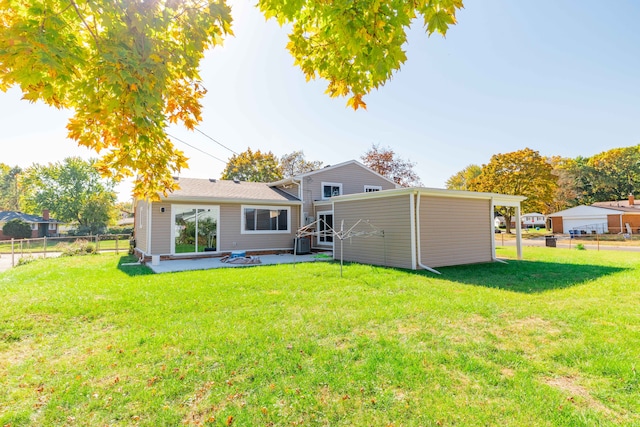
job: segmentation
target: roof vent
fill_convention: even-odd
[[[172,177],[174,181],[179,181],[179,176],[174,176]]]
[[[217,180],[213,178],[209,178],[209,181],[213,183],[217,182],[215,181]]]

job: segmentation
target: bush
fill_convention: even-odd
[[[586,250],[585,246],[583,245],[585,244],[579,243],[576,246],[576,250]]]
[[[36,259],[34,256],[30,255],[26,256],[23,256],[19,258],[16,266],[20,266],[28,264],[32,262],[36,261]]]
[[[61,243],[57,245],[61,252],[61,256],[79,256],[84,255],[95,254],[95,245],[87,240],[78,240],[72,243]]]
[[[20,219],[13,219],[7,222],[6,222],[2,229],[4,235],[10,237],[18,239],[26,238],[30,238],[32,235],[31,225],[28,223]]]

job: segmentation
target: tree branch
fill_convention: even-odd
[[[75,1],[76,0],[69,0],[71,4],[74,8],[76,12],[76,13],[83,23],[86,28],[89,32],[94,40],[96,44],[96,48],[100,51],[100,48],[99,41],[96,34],[94,33],[80,12],[80,11]]]

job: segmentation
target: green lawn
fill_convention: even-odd
[[[110,254],[36,261],[0,274],[0,425],[165,426],[190,425],[279,426],[599,426],[640,425],[640,258],[637,253],[564,250],[557,248],[526,248],[524,262],[442,268],[442,276],[361,265],[345,265],[342,279],[336,262],[226,269],[154,275],[144,267],[118,265],[132,259]],[[514,257],[513,248],[499,248],[499,256]]]

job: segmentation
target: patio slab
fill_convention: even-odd
[[[156,273],[163,273],[221,268],[250,267],[265,265],[284,264],[308,262],[321,262],[333,259],[332,252],[323,252],[317,253],[300,255],[286,254],[275,254],[252,256],[259,259],[261,263],[249,264],[237,264],[220,261],[224,258],[217,257],[209,258],[184,259],[161,260],[156,266],[149,262],[145,264]]]

